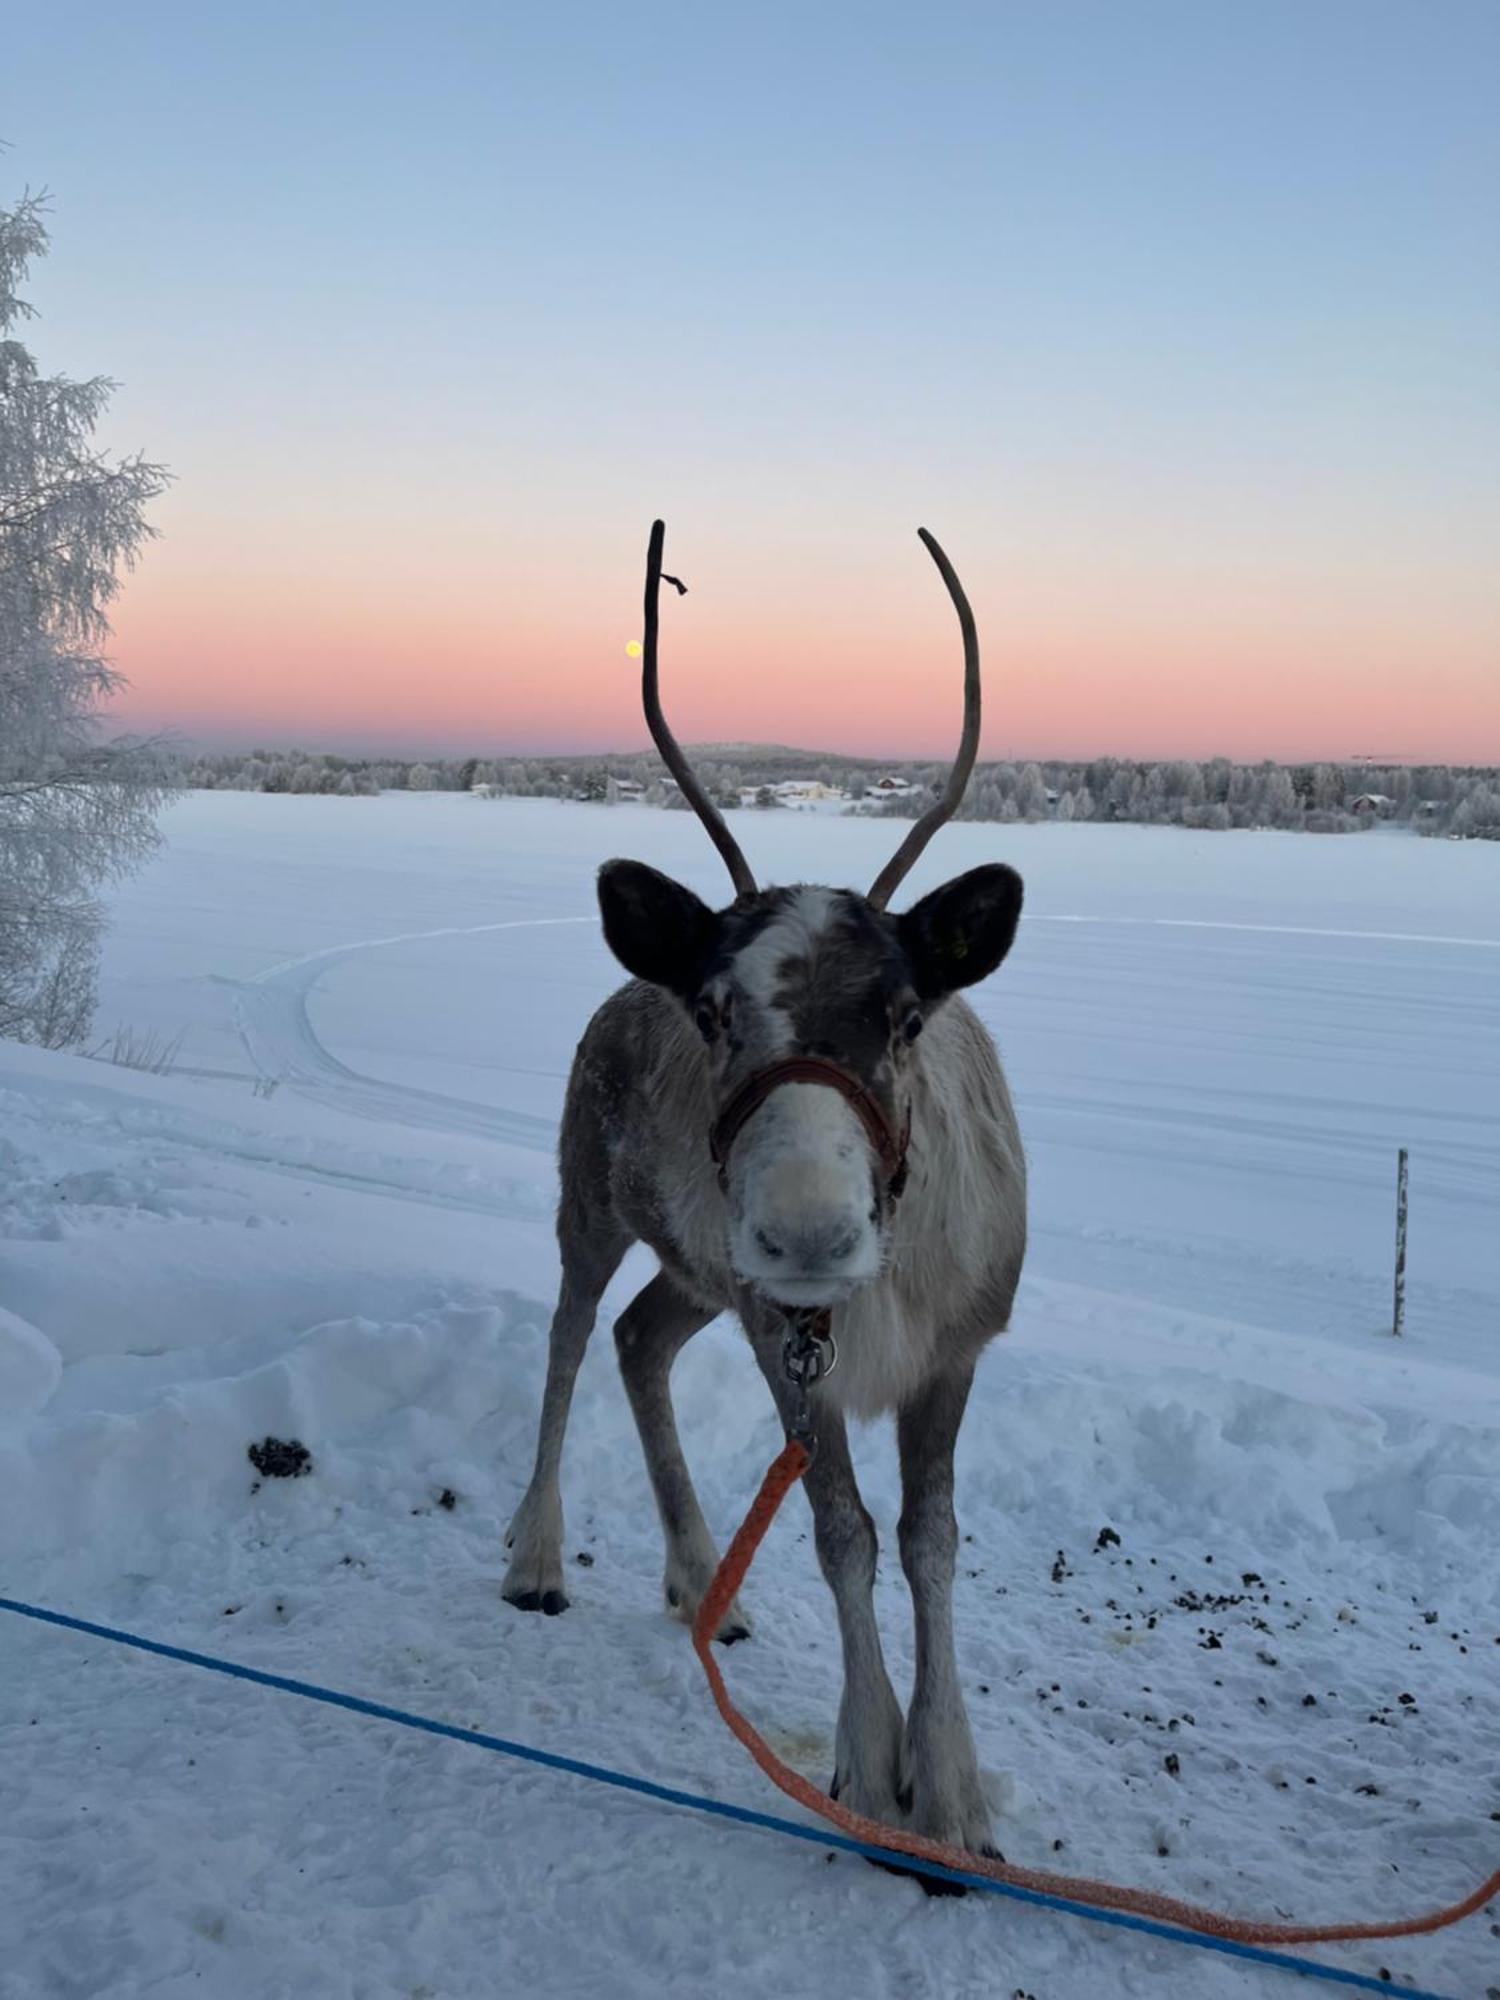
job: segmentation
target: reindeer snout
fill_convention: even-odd
[[[880,1257],[877,1231],[862,1212],[851,1215],[848,1205],[840,1203],[821,1208],[775,1203],[752,1221],[747,1218],[737,1233],[735,1262],[740,1276],[768,1297],[788,1305],[825,1305],[846,1297],[855,1285],[877,1273]]]
[[[737,1274],[763,1294],[784,1304],[823,1305],[845,1298],[856,1285],[877,1275],[882,1261],[878,1216],[871,1213],[872,1160],[864,1132],[840,1094],[816,1084],[789,1083],[778,1088],[748,1124],[737,1142],[731,1165],[731,1253]]]
[[[818,1273],[836,1270],[852,1257],[861,1243],[861,1230],[841,1215],[822,1222],[779,1225],[775,1235],[763,1228],[754,1229],[754,1242],[772,1260],[785,1260],[791,1270]]]

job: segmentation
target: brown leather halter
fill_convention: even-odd
[[[838,1090],[858,1117],[881,1164],[885,1178],[885,1191],[892,1202],[898,1200],[906,1184],[910,1121],[909,1112],[900,1134],[896,1133],[879,1102],[858,1078],[830,1060],[813,1056],[783,1058],[753,1073],[732,1095],[713,1126],[709,1140],[710,1153],[717,1166],[720,1186],[727,1190],[728,1157],[731,1146],[743,1126],[775,1089],[786,1083],[801,1082],[818,1084]]]

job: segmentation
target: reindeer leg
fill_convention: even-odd
[[[835,1599],[843,1648],[844,1682],[837,1726],[833,1793],[853,1810],[890,1823],[899,1823],[898,1794],[902,1714],[885,1668],[872,1601],[877,1549],[876,1530],[856,1484],[842,1416],[831,1409],[818,1413],[818,1451],[805,1480],[813,1513],[816,1546],[822,1570]]]
[[[843,1415],[823,1398],[814,1399],[817,1449],[804,1481],[813,1515],[816,1548],[822,1570],[835,1601],[843,1649],[844,1683],[837,1724],[832,1794],[853,1810],[892,1825],[903,1823],[898,1801],[903,1717],[884,1662],[874,1610],[873,1591],[878,1546],[874,1523],[863,1503],[851,1461]],[[786,1424],[793,1420],[791,1391],[781,1365],[781,1333],[754,1338],[757,1356]]]
[[[915,1832],[983,1854],[994,1855],[990,1814],[983,1796],[974,1746],[959,1682],[953,1639],[952,1592],[958,1530],[953,1509],[953,1450],[973,1377],[972,1364],[933,1378],[897,1415],[904,1507],[899,1526],[901,1557],[913,1599],[916,1630],[916,1672],[903,1752],[903,1799],[909,1799],[909,1824]]]
[[[715,1316],[715,1308],[701,1306],[685,1294],[665,1272],[659,1272],[616,1320],[615,1335],[622,1376],[638,1428],[666,1543],[664,1591],[671,1613],[690,1626],[718,1564],[717,1550],[703,1516],[681,1446],[670,1395],[669,1373],[680,1348]],[[731,1606],[716,1635],[726,1645],[749,1635],[750,1623],[737,1604]]]
[[[629,1244],[629,1237],[615,1230],[601,1246],[583,1238],[563,1242],[563,1281],[549,1336],[549,1357],[533,1477],[505,1536],[511,1555],[501,1595],[519,1609],[557,1615],[569,1606],[563,1583],[561,1550],[563,1518],[559,1481],[560,1461],[575,1381],[597,1314],[598,1302]]]

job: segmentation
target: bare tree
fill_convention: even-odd
[[[143,510],[167,483],[165,470],[137,456],[113,462],[90,443],[113,383],[42,376],[30,352],[9,332],[33,310],[16,292],[31,261],[47,250],[43,198],[28,195],[0,216],[0,1034],[62,1047],[85,1034],[92,1011],[101,913],[94,891],[144,858],[156,843],[155,819],[172,779],[157,746],[100,740],[100,710],[124,680],[101,654],[110,630],[106,610],[150,529]]]

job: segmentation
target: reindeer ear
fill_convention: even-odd
[[[927,895],[896,920],[900,941],[912,967],[915,987],[922,999],[932,1001],[984,979],[998,967],[1012,944],[1021,909],[1023,890],[1021,878],[1007,865],[990,865],[971,870]]]
[[[694,998],[700,989],[718,940],[718,918],[696,895],[659,871],[635,861],[616,859],[602,866],[598,879],[598,894],[606,941],[625,969],[637,978],[669,990],[687,1002]]]

